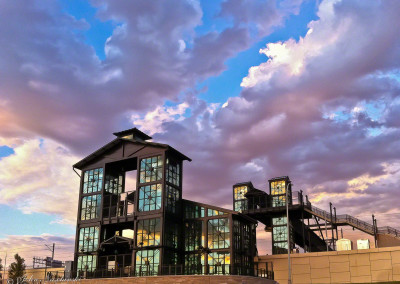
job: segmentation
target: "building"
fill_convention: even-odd
[[[125,131],[114,133],[115,139],[75,164],[73,168],[81,171],[75,250],[75,269],[86,276],[103,277],[107,275],[132,276],[179,274],[221,274],[254,275],[254,258],[256,254],[256,220],[239,212],[182,199],[183,162],[192,160],[169,145],[147,141],[152,138],[135,128]],[[133,172],[136,177],[136,184],[133,189],[126,185],[126,175]]]

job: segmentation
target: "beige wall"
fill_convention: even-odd
[[[367,283],[383,281],[400,281],[400,247],[389,247],[387,248],[377,248],[366,250],[354,250],[350,251],[309,253],[295,254],[291,255],[292,279],[292,284],[301,283]],[[288,264],[287,255],[268,255],[256,257],[259,268],[265,268],[265,262],[272,262],[274,272],[275,280],[280,283],[287,283],[288,275]]]
[[[35,269],[26,269],[25,271],[25,275],[29,280],[29,278],[36,279],[44,279],[45,277],[45,273],[50,272],[55,276],[58,271],[58,273],[59,277],[64,275],[64,268],[46,268],[48,269],[42,268],[39,268]],[[7,279],[8,278],[8,274],[6,270],[6,277],[3,279]]]

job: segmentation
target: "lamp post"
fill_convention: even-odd
[[[286,197],[286,206],[287,224],[287,237],[288,255],[288,284],[291,284],[291,269],[290,252],[291,248],[290,241],[290,234],[289,215],[289,195],[288,191],[289,187],[289,182],[285,185],[286,187],[286,191],[285,189]]]

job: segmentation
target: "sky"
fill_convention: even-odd
[[[0,0],[0,179],[0,259],[18,252],[30,263],[32,257],[50,255],[44,244],[56,243],[55,259],[72,259],[80,178],[71,170],[73,164],[113,139],[113,132],[136,127],[153,137],[153,141],[168,143],[194,160],[184,165],[183,197],[231,209],[232,184],[250,180],[258,189],[267,190],[267,179],[289,174],[296,190],[303,190],[315,206],[328,210],[330,200],[341,214],[351,214],[368,222],[374,213],[379,225],[399,228],[400,128],[400,2],[396,0],[279,0],[169,1],[76,0],[10,1]],[[259,252],[270,252],[270,236],[259,227]],[[354,232],[347,230],[344,237],[354,236]]]

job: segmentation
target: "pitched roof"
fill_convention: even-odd
[[[126,142],[130,142],[136,144],[140,144],[144,146],[152,146],[162,148],[164,148],[172,152],[178,156],[183,160],[193,161],[190,158],[185,155],[174,148],[167,144],[164,144],[152,142],[136,140],[127,139],[123,138],[116,138],[110,142],[89,155],[73,165],[73,168],[81,169],[86,165],[95,159],[101,156],[106,152],[115,146],[125,141]]]

